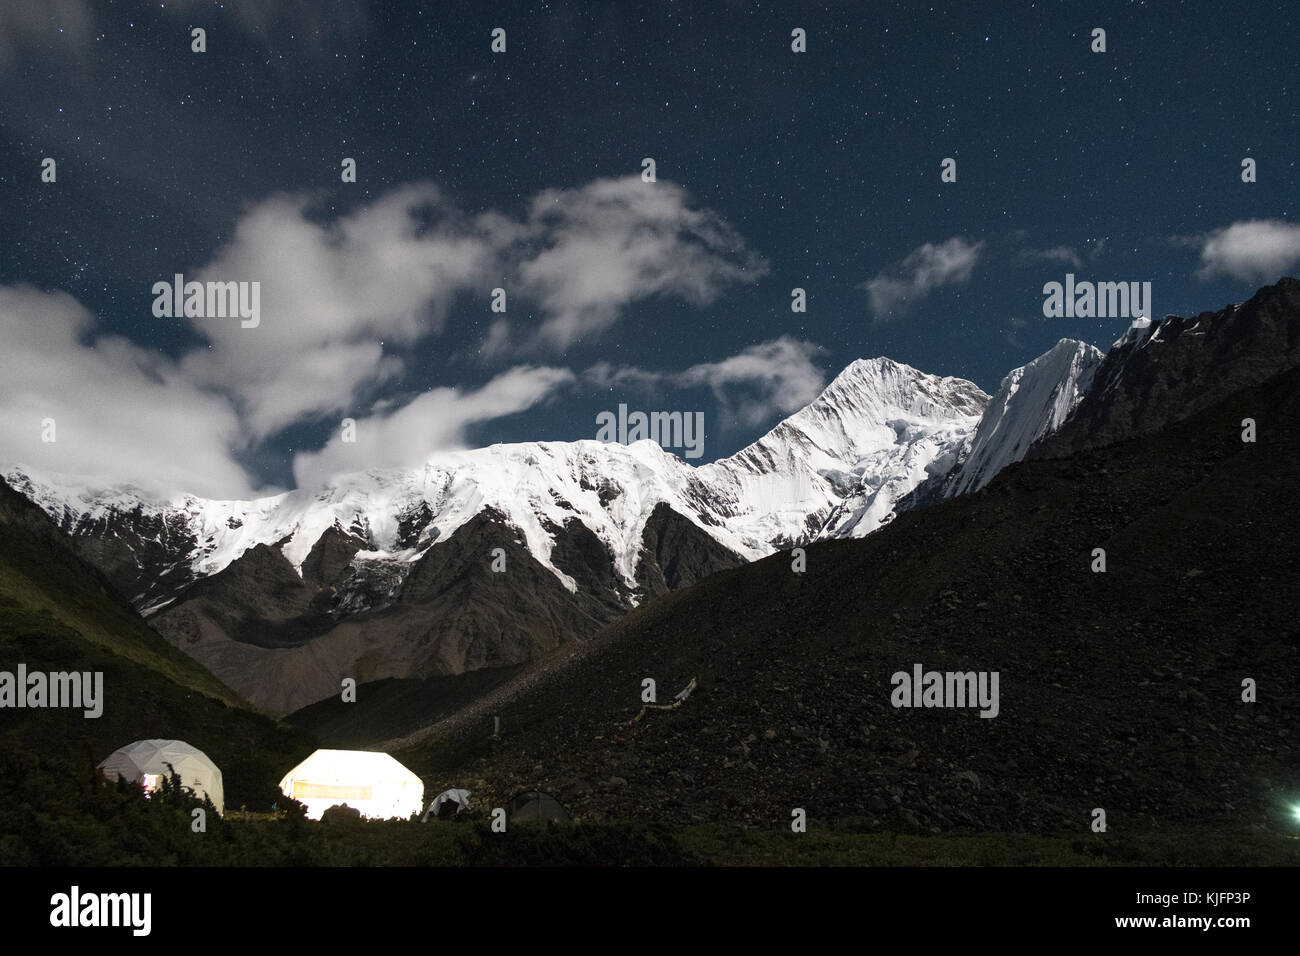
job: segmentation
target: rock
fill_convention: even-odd
[[[361,811],[357,808],[350,807],[345,803],[329,807],[323,812],[320,819],[323,824],[347,824],[362,821]]]
[[[920,751],[913,749],[905,752],[899,755],[895,758],[895,764],[901,767],[908,768],[914,767],[917,759],[920,755]]]

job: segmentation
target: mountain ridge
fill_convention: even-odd
[[[665,503],[717,539],[720,545],[751,560],[793,540],[812,539],[844,490],[858,486],[863,467],[889,468],[908,446],[894,424],[914,427],[913,442],[926,444],[928,462],[973,426],[988,396],[966,380],[929,375],[884,358],[855,360],[817,398],[735,455],[695,468],[646,439],[627,445],[582,439],[571,442],[523,442],[431,455],[423,468],[364,470],[339,476],[317,491],[297,490],[248,501],[208,499],[186,494],[164,499],[142,497],[131,487],[31,471],[20,464],[3,469],[6,480],[44,508],[66,531],[99,544],[87,546],[146,614],[162,608],[180,589],[220,570],[255,544],[278,545],[297,571],[321,537],[333,528],[366,541],[365,550],[400,561],[412,561],[424,547],[446,537],[485,506],[495,507],[529,536],[530,549],[572,590],[572,582],[550,562],[545,523],[559,525],[576,514],[604,540],[627,587],[634,591],[641,530],[657,504]],[[111,553],[111,538],[129,536],[133,556]],[[637,496],[630,505],[614,501],[633,486]],[[771,518],[776,497],[786,504],[780,519]],[[132,569],[132,557],[149,570]]]
[[[137,501],[130,489],[47,482],[11,467],[5,474],[54,518],[168,638],[258,705],[285,712],[335,693],[342,677],[371,681],[453,675],[484,667],[513,667],[546,655],[568,640],[582,641],[647,599],[781,550],[819,540],[865,537],[916,507],[979,491],[1007,467],[1067,442],[1111,442],[1139,433],[1144,414],[1166,424],[1205,406],[1189,376],[1214,395],[1300,360],[1300,283],[1289,279],[1261,290],[1242,307],[1130,328],[1106,354],[1070,338],[1005,376],[993,398],[963,379],[930,375],[884,357],[854,360],[810,403],[735,455],[695,468],[653,442],[526,442],[432,455],[421,469],[369,469],[340,476],[316,492],[294,491],[248,502],[220,502],[183,495],[170,502]],[[1154,388],[1165,398],[1160,405],[1131,399]]]
[[[489,739],[490,721],[448,722],[409,737],[404,757],[435,781],[468,781],[491,802],[524,787],[551,791],[576,813],[618,819],[787,826],[791,807],[805,808],[810,821],[852,819],[867,830],[1087,833],[1094,808],[1104,807],[1113,825],[1161,828],[1196,822],[1288,833],[1288,796],[1297,784],[1286,716],[1297,702],[1300,655],[1291,584],[1300,568],[1294,498],[1300,485],[1300,371],[1292,368],[1157,432],[1061,458],[1015,462],[983,489],[908,513],[867,539],[813,542],[802,574],[783,553],[718,574],[623,617],[572,664],[492,707],[504,730]],[[989,721],[970,711],[891,707],[891,674],[919,664],[928,670],[1001,673],[1001,711]],[[662,697],[695,680],[687,703],[634,722],[643,677],[655,677]],[[1253,704],[1242,703],[1242,677],[1268,674],[1271,691]],[[1242,442],[1240,420],[1247,410],[1259,418],[1260,442]],[[1093,571],[1097,546],[1108,552],[1107,573]]]

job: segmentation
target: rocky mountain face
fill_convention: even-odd
[[[1135,437],[1158,429],[1300,364],[1300,280],[1286,277],[1274,285],[1262,288],[1244,304],[1187,318],[1168,316],[1161,322],[1137,322],[1112,346],[1095,374],[1094,381],[1067,422],[1033,449],[1033,457],[1052,457]]]
[[[1139,319],[1104,354],[1083,343],[1065,339],[1029,364],[1009,373],[988,405],[970,442],[958,449],[954,467],[927,479],[898,501],[896,511],[910,510],[983,488],[1005,467],[1027,458],[1057,457],[1138,437],[1185,418],[1232,394],[1300,365],[1300,281],[1286,277],[1274,285],[1262,288],[1247,303],[1187,318],[1169,315],[1161,322]]]
[[[3,476],[77,540],[81,555],[101,570],[163,634],[260,707],[286,712],[338,692],[341,680],[419,679],[524,663],[575,639],[581,640],[646,600],[796,544],[869,535],[909,509],[982,490],[1003,470],[1023,459],[1071,453],[1155,430],[1300,362],[1300,283],[1288,278],[1236,308],[1131,328],[1106,354],[1069,339],[1007,376],[992,399],[969,381],[933,376],[884,358],[854,361],[811,403],[736,455],[696,468],[652,443],[530,442],[432,455],[421,469],[363,471],[338,477],[327,486],[248,501],[218,501],[186,496],[159,502],[132,490],[8,467]]]
[[[569,592],[551,570],[540,564],[500,514],[489,509],[479,514],[402,569],[400,583],[372,604],[357,592],[375,581],[345,564],[333,579],[299,575],[279,549],[257,544],[219,572],[199,582],[150,619],[153,626],[247,698],[274,712],[286,712],[338,693],[345,677],[359,684],[390,678],[423,677],[517,664],[554,649],[562,641],[590,637],[622,609],[610,596],[602,602],[598,579],[609,567],[583,565],[580,556],[562,563],[592,588]],[[556,546],[581,554],[580,537],[559,533]],[[492,571],[494,559],[503,570]]]
[[[499,706],[503,735],[492,740],[490,718],[418,740],[405,758],[432,781],[471,781],[488,806],[520,789],[545,788],[580,816],[687,823],[713,821],[785,828],[794,807],[805,808],[811,826],[850,820],[869,830],[1073,833],[1087,841],[1095,807],[1126,832],[1192,825],[1288,832],[1297,782],[1291,713],[1300,702],[1300,632],[1294,588],[1300,565],[1300,370],[1291,370],[1137,442],[1114,444],[1059,459],[1022,461],[979,491],[905,513],[867,539],[813,542],[802,574],[784,553],[722,573],[625,616],[572,665]],[[997,716],[983,719],[977,707],[895,707],[895,674],[928,671],[1000,675]],[[655,678],[662,702],[694,680],[696,689],[680,707],[637,716],[644,677]],[[1260,443],[1242,442],[1240,422],[1248,414],[1258,420]],[[1256,702],[1243,703],[1243,679],[1258,681]],[[1107,554],[1105,573],[1093,570],[1097,547]]]
[[[132,490],[8,468],[5,478],[44,509],[166,636],[258,706],[285,712],[338,692],[342,679],[420,678],[521,663],[595,631],[646,599],[817,535],[847,495],[862,498],[874,521],[973,429],[987,396],[968,381],[931,376],[883,358],[851,364],[815,402],[736,455],[697,469],[648,441],[625,445],[591,441],[515,444],[432,456],[423,469],[350,474],[315,492],[297,491],[255,501],[151,500]]]
[[[897,502],[899,511],[925,506],[957,495],[976,491],[988,484],[1002,469],[1024,458],[1035,443],[1058,431],[1089,390],[1104,354],[1092,346],[1065,338],[1047,352],[1004,377],[997,392],[989,402],[971,438],[956,452],[956,460],[949,469],[934,474]]]

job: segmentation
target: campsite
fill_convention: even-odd
[[[551,3],[442,4],[389,0],[0,0],[0,67],[8,94],[0,131],[0,726],[0,868],[223,866],[1300,866],[1300,223],[1294,78],[1300,3],[1012,3]],[[408,881],[433,907],[481,874]],[[273,902],[318,896],[276,872]],[[897,892],[942,914],[931,890]]]

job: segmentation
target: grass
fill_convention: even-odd
[[[137,788],[82,775],[74,762],[55,754],[0,748],[0,864],[20,866],[435,866],[548,866],[905,867],[1300,866],[1300,837],[1287,832],[1233,831],[1205,828],[1132,833],[982,834],[921,835],[863,831],[852,819],[797,835],[782,827],[750,828],[732,824],[669,826],[636,822],[579,821],[572,826],[513,824],[503,834],[491,830],[487,809],[458,821],[352,821],[328,824],[306,820],[298,806],[280,797],[276,812],[231,810],[223,819],[209,807],[207,832],[191,831],[191,813],[201,804],[179,790],[147,800]]]
[[[145,815],[138,811],[124,815],[132,823],[132,839],[97,836],[91,853],[76,845],[82,832],[75,827],[61,837],[59,854],[50,855],[48,836],[56,821],[46,820],[41,854],[36,859],[0,838],[0,857],[10,864],[71,865],[298,866],[464,867],[469,866],[953,867],[1300,866],[1300,838],[1253,833],[1197,832],[1129,835],[914,835],[828,831],[796,834],[711,825],[670,829],[623,824],[513,825],[504,833],[493,833],[485,821],[386,821],[325,824],[272,814],[231,814],[213,823],[208,834],[190,835],[186,813],[172,810],[175,820],[153,824],[173,837],[141,840],[139,820]]]
[[[1032,834],[920,835],[889,833],[856,833],[831,830],[799,834],[710,825],[684,828],[677,837],[683,847],[718,866],[1215,866],[1300,866],[1300,837],[1252,832],[1176,831],[1167,833],[1038,835]]]
[[[4,545],[0,550],[0,607],[10,615],[5,625],[52,623],[75,632],[88,642],[160,674],[181,687],[219,701],[228,706],[246,706],[241,699],[200,664],[150,629],[134,610],[99,589],[91,579],[77,578],[74,571],[64,567],[28,540],[6,534],[0,538]]]
[[[32,671],[96,671],[104,673],[102,717],[88,720],[76,709],[5,709],[0,712],[0,750],[60,756],[68,765],[67,774],[80,783],[108,753],[137,739],[156,738],[182,739],[207,753],[223,770],[227,805],[265,811],[281,797],[276,785],[281,774],[316,749],[312,738],[251,711],[229,705],[226,699],[164,677],[152,666],[109,642],[94,642],[50,612],[0,603],[0,669],[11,670],[21,661]]]

